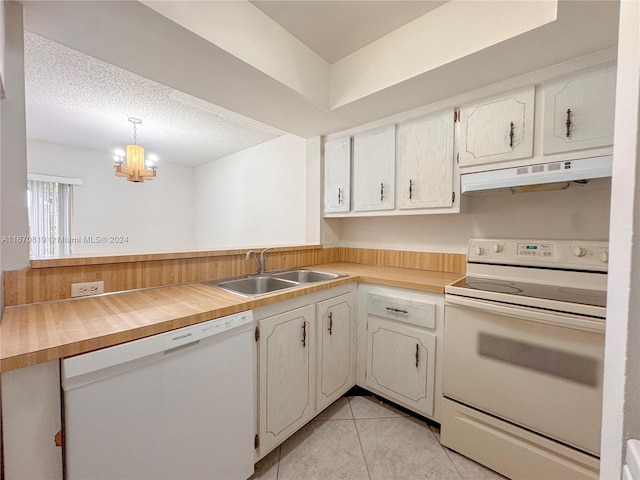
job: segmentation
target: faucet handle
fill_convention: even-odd
[[[254,250],[250,250],[246,253],[246,257],[244,257],[248,260],[251,256],[251,255],[255,255],[257,254]]]

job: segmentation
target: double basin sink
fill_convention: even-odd
[[[242,296],[253,297],[305,284],[320,282],[347,276],[339,274],[316,271],[312,270],[300,269],[262,274],[243,278],[224,281],[220,282],[216,281],[206,282],[205,283]]]

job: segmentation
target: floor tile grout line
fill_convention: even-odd
[[[465,476],[462,473],[458,468],[458,467],[449,454],[449,449],[443,446],[440,441],[438,437],[432,429],[430,425],[427,425],[429,431],[436,441],[439,446],[443,451],[457,473],[461,480],[465,480]]]
[[[351,401],[349,398],[349,407],[351,410],[353,418],[354,425],[358,439],[358,442],[360,446],[361,452],[369,480],[371,480],[371,474],[367,460],[362,443],[362,442],[355,417],[355,413],[354,415],[353,410],[351,407]]]
[[[280,479],[279,478],[279,470],[281,458],[282,445],[279,445],[278,448],[278,460],[276,470],[276,480]]]

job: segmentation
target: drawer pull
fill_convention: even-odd
[[[391,307],[386,307],[386,310],[389,311],[396,313],[408,314],[409,312],[403,309],[399,309]]]
[[[566,126],[566,136],[568,139],[571,135],[571,128],[572,124],[571,119],[571,113],[572,113],[570,109],[567,109],[566,115],[567,115],[565,124]]]
[[[384,202],[384,183],[381,183],[380,186],[380,201],[383,202]]]
[[[328,314],[329,320],[329,325],[328,332],[329,330],[329,335],[332,335],[332,328],[333,324],[332,317],[332,312],[329,312],[329,316]]]
[[[415,365],[417,369],[419,365],[419,344],[416,344],[416,350],[415,357],[416,361]]]

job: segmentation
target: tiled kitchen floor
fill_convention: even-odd
[[[342,397],[257,464],[255,473],[251,480],[412,480],[424,479],[451,480],[481,480],[504,479],[500,475],[440,445],[438,429],[370,396]]]

